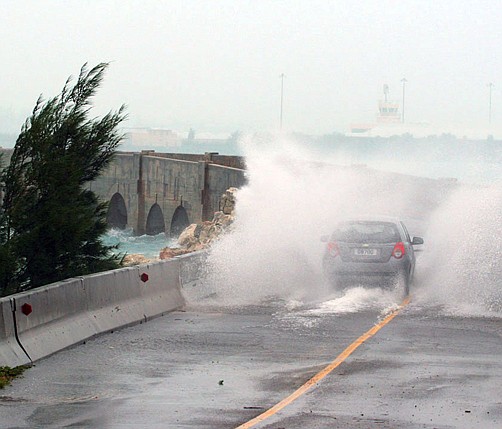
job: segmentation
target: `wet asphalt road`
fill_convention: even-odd
[[[141,325],[108,334],[38,362],[10,387],[0,391],[0,428],[234,428],[258,415],[291,393],[337,357],[344,349],[383,317],[382,309],[369,308],[350,313],[315,313],[316,303],[288,309],[286,303],[278,301],[257,306],[222,308],[204,306],[187,308]],[[412,303],[393,320],[354,352],[346,361],[299,399],[255,427],[275,429],[313,428],[502,428],[502,319],[445,317],[432,308],[423,309]]]

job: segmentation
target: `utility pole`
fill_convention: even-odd
[[[284,73],[283,73],[279,76],[281,80],[281,90],[280,109],[280,129],[282,132],[283,118],[283,98],[284,84],[283,86],[284,81],[284,77],[285,77]]]
[[[492,111],[492,90],[494,86],[494,85],[491,81],[488,85],[489,89],[489,125],[491,125]]]
[[[402,85],[402,123],[406,122],[405,121],[405,85],[407,81],[406,77],[401,79]]]

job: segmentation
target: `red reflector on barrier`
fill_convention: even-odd
[[[149,278],[148,274],[144,273],[143,272],[140,276],[141,281],[143,282],[147,282],[149,279]]]
[[[21,311],[24,315],[28,316],[33,310],[31,305],[27,303],[26,303],[21,306]]]

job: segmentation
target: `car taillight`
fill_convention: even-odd
[[[405,254],[405,247],[403,242],[398,242],[394,247],[392,254],[392,256],[398,259],[402,258]]]
[[[340,253],[339,248],[336,242],[328,242],[327,245],[327,249],[329,254],[333,257],[337,257]]]

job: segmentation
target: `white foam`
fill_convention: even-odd
[[[424,268],[420,278],[420,286],[417,290],[415,298],[420,304],[441,305],[446,313],[463,316],[493,316],[502,315],[502,227],[502,189],[499,184],[482,187],[462,186],[447,199],[431,216],[428,233],[430,243],[420,262]]]
[[[399,291],[385,290],[378,288],[366,288],[360,286],[348,289],[339,296],[333,299],[330,299],[320,304],[317,308],[308,311],[312,314],[330,314],[334,313],[338,314],[349,313],[353,313],[365,310],[378,310],[383,313],[386,313],[397,308],[401,295]]]
[[[392,215],[410,220],[411,235],[424,235],[426,246],[417,263],[417,284],[411,289],[417,305],[436,306],[448,313],[455,312],[466,315],[497,314],[502,290],[500,270],[501,251],[502,200],[500,183],[482,187],[462,186],[452,193],[452,182],[445,181],[444,189],[436,182],[404,176],[389,175],[365,168],[333,167],[344,163],[340,157],[321,160],[290,142],[279,139],[246,140],[245,146],[249,183],[237,193],[237,218],[232,232],[223,237],[213,248],[209,261],[212,271],[207,287],[213,290],[215,298],[223,305],[251,304],[278,298],[288,302],[322,302],[314,312],[353,312],[376,308],[384,313],[400,302],[400,296],[377,289],[354,288],[335,298],[329,296],[329,290],[322,281],[321,260],[325,244],[320,242],[320,235],[329,234],[339,219],[364,214]],[[417,156],[413,175],[420,176],[420,162]],[[387,165],[380,163],[379,169],[384,171]]]

